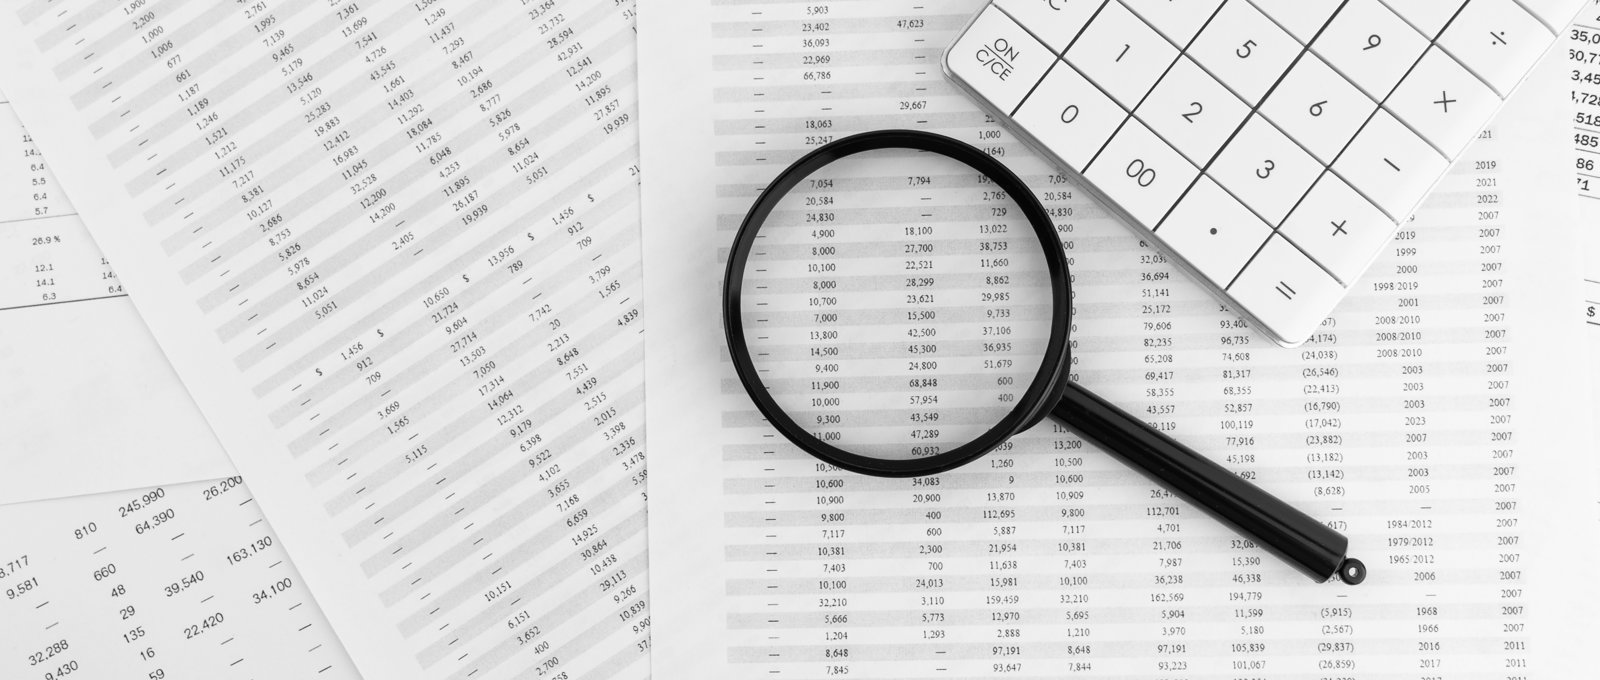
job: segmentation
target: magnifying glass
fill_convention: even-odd
[[[948,137],[920,131],[888,130],[848,136],[816,149],[789,166],[761,194],[745,218],[731,250],[724,282],[724,322],[728,345],[740,380],[762,414],[784,437],[809,454],[849,471],[884,477],[927,476],[967,464],[1051,415],[1162,485],[1253,539],[1320,583],[1334,577],[1355,585],[1367,576],[1363,563],[1345,555],[1349,539],[1068,380],[1071,283],[1064,251],[1043,205],[1013,172],[976,148]]]

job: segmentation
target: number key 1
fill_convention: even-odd
[[[1113,2],[1106,5],[1067,52],[1065,58],[1109,94],[1125,108],[1132,109],[1139,103],[1178,56],[1178,50],[1120,3]]]

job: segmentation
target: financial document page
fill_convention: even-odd
[[[1589,596],[1582,542],[1563,533],[1568,517],[1592,518],[1585,391],[1568,389],[1572,357],[1582,356],[1582,327],[1569,311],[1579,277],[1578,255],[1549,245],[1572,240],[1574,195],[1553,157],[1566,154],[1562,111],[1548,105],[1562,85],[1549,70],[1485,133],[1311,341],[1296,349],[1278,348],[1225,309],[946,83],[938,67],[943,48],[982,3],[697,1],[647,3],[640,9],[646,284],[654,292],[648,339],[651,555],[657,677],[1112,677],[1199,678],[1535,677],[1590,668],[1570,632],[1585,625],[1576,603]],[[942,132],[978,146],[1022,174],[1050,211],[1071,261],[1075,299],[1073,377],[1095,391],[1348,535],[1372,574],[1360,586],[1318,585],[1058,426],[1044,423],[967,467],[934,477],[888,480],[845,473],[800,453],[764,424],[732,371],[722,337],[719,284],[729,244],[750,203],[772,177],[807,150],[852,133],[900,126]]]
[[[8,99],[0,92],[0,159],[4,159],[4,175],[0,177],[0,206],[4,206],[4,246],[0,251],[8,255],[3,267],[5,297],[0,299],[0,311],[127,296],[114,270],[90,238],[33,140],[21,123]]]
[[[129,302],[109,262],[99,251],[8,103],[0,99],[0,142],[8,143],[0,184],[9,211],[3,230],[0,326],[0,440],[6,453],[0,456],[0,544],[7,552],[0,570],[0,667],[7,678],[80,678],[145,677],[303,677],[356,678],[355,669],[253,499]],[[87,413],[93,414],[93,428],[74,424]]]
[[[8,553],[0,570],[0,667],[7,678],[86,678],[164,677],[359,677],[259,509],[128,300],[114,271],[89,237],[35,144],[0,97],[0,142],[7,144],[0,184],[10,211],[0,233],[4,263],[0,294],[10,305],[0,312],[0,437],[5,455],[0,456],[0,545]],[[92,428],[77,423],[85,413],[94,415]]]
[[[0,507],[0,581],[3,639],[0,643],[0,669],[6,678],[53,680],[59,678],[319,678],[356,680],[360,677],[239,476]]]
[[[0,92],[0,413],[0,504],[230,476],[235,471],[128,299],[114,268],[100,252],[5,95]]]
[[[371,678],[643,676],[648,663],[639,320],[633,8],[630,3],[533,2],[513,5],[430,0],[402,5],[266,0],[239,3],[42,1],[8,5],[0,24],[11,65],[4,84],[112,263],[284,542],[361,671]]]
[[[1600,330],[1600,171],[1596,168],[1600,160],[1600,1],[1593,2],[1581,12],[1569,28],[1565,37],[1566,56],[1564,74],[1570,85],[1570,95],[1574,110],[1573,125],[1577,188],[1578,194],[1586,200],[1581,202],[1582,219],[1580,223],[1587,246],[1584,318],[1589,323]]]
[[[1562,63],[1562,74],[1569,83],[1573,114],[1573,143],[1577,193],[1580,197],[1580,230],[1586,252],[1582,306],[1582,316],[1591,329],[1589,360],[1591,390],[1600,390],[1600,172],[1596,166],[1600,161],[1600,0],[1593,0],[1582,10],[1568,29],[1564,38],[1566,58]],[[1600,453],[1600,422],[1596,422],[1594,450]]]

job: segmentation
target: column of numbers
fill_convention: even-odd
[[[1567,30],[1565,44],[1571,89],[1571,96],[1575,110],[1573,139],[1576,155],[1575,163],[1576,187],[1580,195],[1590,198],[1600,198],[1600,169],[1596,168],[1600,160],[1600,3],[1591,2]]]

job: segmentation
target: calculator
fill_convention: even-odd
[[[1576,15],[1585,0],[990,0],[944,52],[945,74],[1123,220],[1204,282],[1219,298],[1282,346],[1295,346],[1309,339],[1429,191]]]

